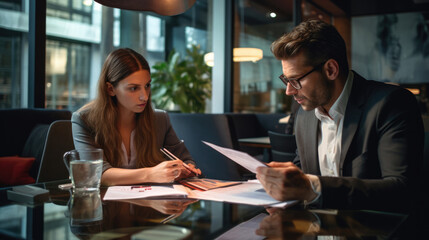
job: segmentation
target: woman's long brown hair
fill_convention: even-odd
[[[122,142],[120,134],[116,126],[118,119],[117,98],[109,95],[107,89],[107,82],[111,83],[115,88],[119,82],[133,73],[140,70],[151,71],[148,63],[143,56],[131,49],[123,48],[111,52],[106,59],[103,66],[98,83],[97,96],[94,100],[84,106],[80,109],[83,121],[88,125],[95,138],[95,143],[104,150],[105,160],[109,162],[113,167],[120,167],[122,158],[126,158],[123,154],[121,146]],[[155,166],[163,160],[156,143],[156,128],[154,118],[154,112],[151,103],[151,97],[150,94],[146,107],[143,112],[136,114],[136,127],[134,140],[136,153],[136,168]]]

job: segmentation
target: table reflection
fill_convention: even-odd
[[[72,194],[71,200],[69,205],[70,217],[70,225],[76,225],[96,222],[102,220],[103,216],[102,205],[99,191],[94,191],[90,192],[76,192]]]
[[[335,239],[361,239],[367,237],[371,237],[381,239],[388,239],[393,230],[397,228],[405,219],[407,215],[397,214],[389,214],[388,218],[385,214],[368,211],[358,211],[318,210],[286,209],[272,209],[267,209],[269,215],[262,220],[259,227],[256,231],[257,234],[272,239],[320,239],[320,235],[324,237],[321,239],[330,239],[335,236]]]
[[[70,227],[73,234],[81,239],[87,239],[97,237],[106,237],[118,235],[122,237],[131,236],[143,231],[160,229],[160,231],[166,231],[165,226],[164,228],[154,227],[160,223],[164,224],[178,217],[186,210],[189,205],[198,201],[190,199],[162,199],[158,200],[140,199],[136,199],[117,201],[105,201],[101,204],[100,194],[90,194],[78,195],[74,194],[71,201],[70,216]],[[188,231],[172,229],[170,226],[168,231],[189,232]]]
[[[184,211],[188,206],[189,205],[193,203],[198,202],[198,200],[190,199],[161,199],[157,200],[139,199],[132,199],[128,200],[121,200],[120,202],[126,203],[130,203],[137,206],[145,207],[149,207],[165,215],[173,215],[178,216],[184,212]]]
[[[421,235],[427,236],[426,229],[429,220],[427,208],[419,208],[414,214],[401,214],[371,211],[343,210],[336,211],[303,209],[301,205],[296,205],[285,209],[267,208],[242,204],[232,204],[213,201],[184,199],[141,199],[117,201],[102,201],[106,188],[101,188],[99,193],[95,192],[72,196],[72,192],[58,189],[58,185],[65,181],[44,184],[45,188],[50,190],[50,201],[42,204],[30,205],[8,201],[6,193],[7,189],[0,190],[0,239],[144,239],[215,239],[226,234],[231,230],[238,229],[241,237],[246,233],[258,233],[261,238],[276,239],[421,239]],[[249,221],[257,216],[257,221]]]
[[[73,233],[81,239],[85,239],[90,236],[101,231],[101,226],[103,218],[103,214],[102,203],[99,191],[93,191],[87,192],[81,191],[83,192],[75,192],[71,194],[70,200],[68,205],[69,209],[68,216],[70,220],[70,228]]]

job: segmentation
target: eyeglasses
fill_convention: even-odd
[[[302,88],[301,83],[300,85],[300,80],[307,76],[316,70],[317,70],[322,67],[325,63],[325,62],[322,63],[314,67],[313,69],[302,76],[298,78],[294,79],[295,78],[288,78],[283,74],[282,73],[279,77],[282,82],[287,86],[288,83],[290,83],[292,87],[293,87],[298,90]]]

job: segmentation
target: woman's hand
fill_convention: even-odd
[[[201,175],[201,170],[195,167],[195,165],[191,163],[189,164],[183,163],[188,167],[185,167],[185,171],[182,171],[181,176],[180,174],[179,179],[187,178],[191,177],[195,177],[196,176]]]
[[[127,199],[125,200],[121,200],[122,202],[126,202],[140,206],[146,207],[150,207],[163,214],[167,214],[168,215],[173,214],[180,215],[187,207],[189,205],[198,201],[200,200],[192,199],[179,199],[181,200],[171,199],[160,200],[158,199],[154,200],[150,199]]]
[[[202,173],[200,169],[196,168],[196,166],[194,164],[190,163],[191,164],[187,164],[193,171],[193,172],[198,174],[199,175],[203,174]]]
[[[160,163],[154,167],[151,168],[150,177],[148,182],[161,183],[168,183],[172,182],[177,179],[181,176],[182,172],[191,172],[188,170],[184,168],[182,160],[173,160],[171,161],[165,161]]]
[[[183,212],[187,207],[189,205],[193,203],[199,201],[197,200],[190,199],[191,200],[152,200],[150,203],[150,207],[164,214],[174,214],[179,215],[183,213]]]

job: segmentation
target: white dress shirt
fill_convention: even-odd
[[[344,117],[353,82],[354,73],[350,71],[349,73],[343,90],[338,98],[327,113],[321,108],[315,108],[315,116],[320,120],[319,124],[318,141],[318,149],[319,165],[322,176],[339,176],[339,165],[341,153],[341,143]],[[313,175],[307,174],[309,176],[313,189],[318,195],[311,203],[316,201],[321,196],[321,188],[319,178]]]
[[[315,116],[320,120],[319,124],[318,141],[318,148],[319,164],[322,176],[339,176],[339,166],[341,150],[341,143],[344,117],[350,93],[353,80],[353,73],[350,72],[346,81],[343,91],[327,113],[320,107],[315,110]]]
[[[136,150],[134,140],[135,133],[135,129],[131,132],[130,139],[130,155],[128,155],[126,148],[124,143],[122,141],[121,147],[123,154],[122,162],[120,167],[123,168],[129,169],[133,169],[136,168]]]

